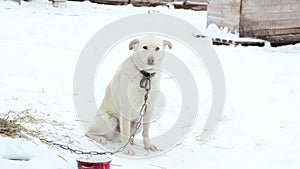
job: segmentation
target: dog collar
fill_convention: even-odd
[[[144,70],[141,70],[140,72],[144,77],[149,78],[154,77],[156,73],[155,72],[151,73],[148,72]]]
[[[156,73],[155,72],[151,73],[148,72],[144,70],[141,70],[140,72],[143,76],[143,77],[140,82],[140,87],[143,88],[148,92],[151,88],[151,81],[150,79],[155,76]]]

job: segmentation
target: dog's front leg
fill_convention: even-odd
[[[127,119],[126,118],[121,116],[120,119],[120,127],[121,141],[124,146],[128,141],[130,136],[130,126],[131,122]],[[135,152],[131,144],[127,144],[127,145],[124,150],[124,153],[131,155],[134,155],[135,153]]]
[[[150,124],[149,120],[144,120],[143,127],[143,133],[142,131],[143,138],[144,148],[147,150],[156,151],[158,150],[157,147],[152,144],[150,140],[149,135]]]

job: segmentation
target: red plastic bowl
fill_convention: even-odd
[[[112,160],[110,157],[104,156],[96,156],[89,158],[85,158],[77,159],[78,169],[110,169],[110,164]]]

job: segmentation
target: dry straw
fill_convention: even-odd
[[[55,131],[69,130],[67,131],[74,130],[71,128],[67,128],[64,123],[49,119],[50,114],[45,114],[45,113],[30,109],[28,109],[21,111],[13,111],[11,110],[5,113],[0,113],[0,133],[1,135],[13,138],[23,138],[27,140],[30,140],[34,142],[34,140],[38,139],[43,142],[49,144],[43,140],[51,140],[55,139],[55,141],[62,141],[68,144],[72,144],[73,142],[70,136],[66,134],[59,134]]]

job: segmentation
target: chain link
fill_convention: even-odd
[[[84,151],[77,149],[72,148],[67,145],[60,144],[53,141],[50,141],[46,139],[42,138],[40,138],[41,141],[51,145],[56,146],[62,149],[67,150],[68,150],[72,153],[79,154],[77,155],[82,155],[86,154],[87,155],[112,155],[123,151],[128,145],[133,143],[135,135],[141,126],[143,118],[146,114],[148,106],[147,103],[149,92],[151,89],[151,76],[152,78],[155,74],[147,76],[146,77],[143,73],[143,77],[140,82],[140,87],[144,89],[146,92],[146,94],[144,96],[144,102],[142,106],[141,107],[139,114],[140,116],[134,131],[130,136],[128,140],[124,145],[120,147],[115,151],[106,151],[102,152],[94,151]]]
[[[118,149],[114,152],[113,153],[113,154],[121,152],[131,143],[132,144],[134,140],[136,133],[140,127],[141,126],[143,117],[146,115],[147,109],[147,103],[149,92],[151,88],[151,77],[153,76],[146,76],[144,75],[140,82],[140,87],[144,89],[146,92],[146,94],[144,96],[144,101],[143,105],[142,105],[139,113],[140,115],[139,119],[137,123],[137,125],[134,131],[130,136],[126,144],[125,144]]]

